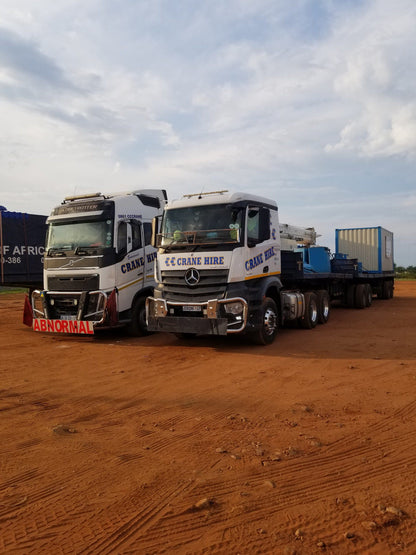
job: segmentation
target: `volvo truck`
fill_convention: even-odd
[[[43,289],[36,290],[31,294],[32,326],[34,331],[83,334],[93,334],[100,329],[125,325],[132,335],[146,334],[145,298],[154,291],[154,262],[157,250],[151,245],[151,222],[154,217],[161,214],[167,200],[166,190],[144,189],[130,192],[109,194],[97,193],[66,197],[62,203],[53,210],[47,220],[47,233],[43,273]]]

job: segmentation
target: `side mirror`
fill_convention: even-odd
[[[157,216],[152,219],[152,226],[151,243],[152,247],[157,248],[159,247],[158,242],[159,227],[160,221],[160,217]]]

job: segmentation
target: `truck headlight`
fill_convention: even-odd
[[[236,302],[225,303],[224,306],[225,312],[236,316],[242,314],[244,309],[243,303],[239,301],[234,301]]]
[[[167,315],[167,307],[165,301],[161,299],[159,301],[159,299],[153,301],[154,311],[154,316],[157,317],[166,317]]]

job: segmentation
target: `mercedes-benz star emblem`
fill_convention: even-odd
[[[200,273],[197,269],[193,268],[189,268],[186,272],[184,278],[186,283],[190,286],[194,286],[198,284],[200,280]]]

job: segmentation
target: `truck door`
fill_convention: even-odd
[[[117,252],[119,259],[116,272],[116,286],[119,292],[119,311],[128,310],[131,306],[131,302],[137,291],[143,287],[145,264],[145,258],[142,234],[142,225],[140,221],[136,220],[119,222],[117,233]]]
[[[145,268],[144,281],[146,285],[154,286],[154,265],[156,257],[157,250],[152,246],[152,224],[149,222],[144,222],[143,225],[144,245],[145,257]]]
[[[270,209],[257,206],[248,206],[246,218],[246,235],[247,255],[245,263],[245,273],[246,279],[250,279],[263,276],[275,272],[276,260],[271,231]]]

